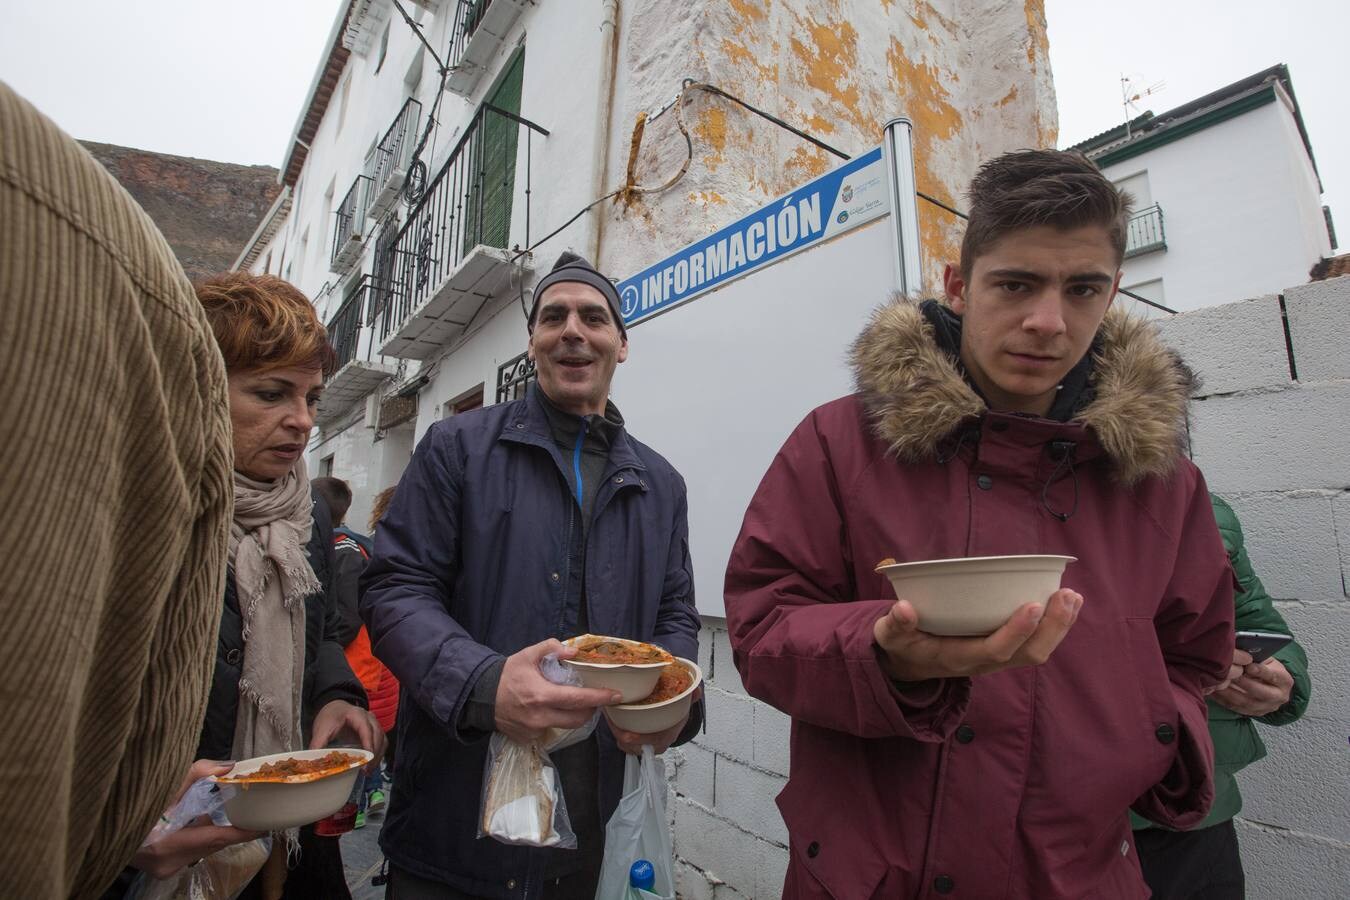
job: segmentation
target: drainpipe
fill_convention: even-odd
[[[906,117],[897,117],[884,125],[883,150],[889,194],[891,231],[894,244],[893,267],[896,290],[908,296],[918,295],[922,290],[922,264],[917,211],[917,195],[912,146],[912,121]]]
[[[601,0],[602,11],[600,48],[602,67],[598,85],[596,115],[596,137],[599,147],[589,198],[597,198],[606,193],[606,181],[610,151],[611,121],[614,100],[618,51],[617,31],[619,20],[619,0]],[[590,213],[588,228],[591,232],[588,241],[591,263],[604,272],[600,257],[606,207],[602,204]]]

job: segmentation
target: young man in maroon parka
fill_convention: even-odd
[[[1109,310],[1119,283],[1130,203],[1083,156],[1056,151],[1021,151],[988,162],[976,176],[960,263],[945,270],[946,304],[897,299],[877,311],[852,348],[858,392],[813,410],[782,446],[751,502],[726,575],[726,609],[736,663],[748,692],[792,716],[791,778],[777,801],[790,833],[788,897],[1147,898],[1133,850],[1127,808],[1176,828],[1201,821],[1212,799],[1212,759],[1202,691],[1223,679],[1233,652],[1232,580],[1202,477],[1184,454],[1189,374],[1146,323]],[[1077,557],[1052,597],[1032,597],[988,637],[936,637],[920,630],[915,612],[874,569],[880,561],[1055,553]]]

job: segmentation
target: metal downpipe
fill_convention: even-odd
[[[620,14],[619,0],[602,0],[601,45],[602,72],[597,89],[597,104],[596,125],[599,150],[590,193],[590,197],[602,197],[606,192],[606,182],[610,153],[611,123],[616,85],[617,58],[619,49],[617,35]],[[592,264],[602,271],[601,251],[606,211],[603,205],[590,218],[590,234],[588,242]]]

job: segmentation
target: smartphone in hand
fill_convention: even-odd
[[[1283,634],[1253,631],[1238,631],[1236,635],[1235,646],[1251,655],[1253,663],[1260,663],[1271,657],[1274,653],[1293,641],[1291,636]]]

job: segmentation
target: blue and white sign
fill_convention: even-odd
[[[618,284],[624,322],[626,327],[668,310],[718,286],[803,249],[889,213],[889,205],[882,151],[879,147],[814,180]]]

